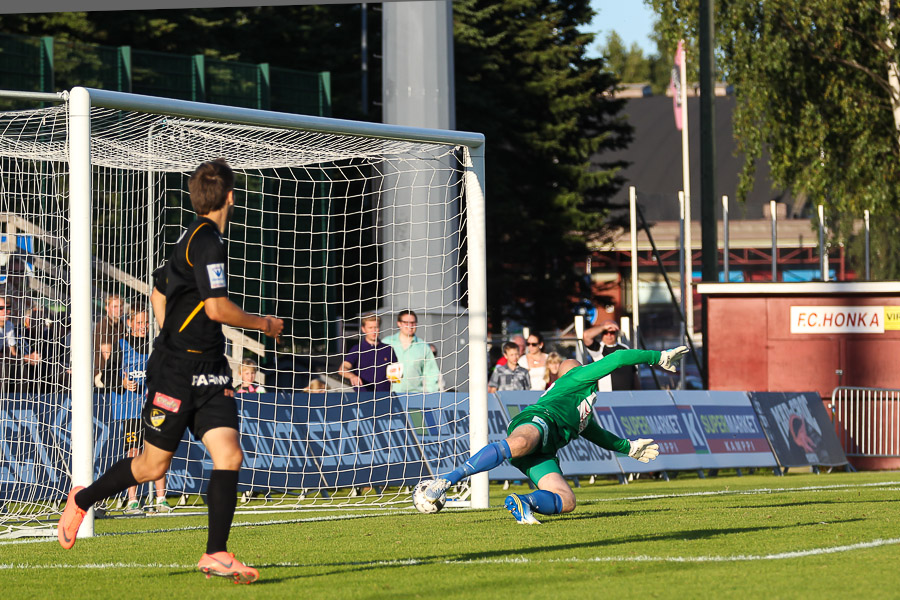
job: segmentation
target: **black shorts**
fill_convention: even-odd
[[[126,450],[129,450],[142,447],[143,441],[143,429],[140,418],[130,418],[124,420],[124,445]]]
[[[186,429],[190,430],[196,440],[201,440],[204,434],[213,428],[226,427],[239,430],[239,422],[232,384],[231,368],[224,357],[211,361],[192,361],[157,348],[152,352],[147,365],[147,396],[142,413],[145,441],[154,446],[172,452],[176,450]]]

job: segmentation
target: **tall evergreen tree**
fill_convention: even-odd
[[[602,231],[609,197],[621,184],[617,178],[617,165],[607,164],[592,170],[589,159],[595,154],[624,147],[631,139],[631,127],[618,114],[624,103],[606,94],[617,82],[604,68],[604,61],[584,56],[594,35],[579,33],[578,27],[590,21],[592,13],[588,0],[557,2],[550,0],[463,0],[454,4],[455,18],[457,124],[462,129],[486,133],[488,264],[490,315],[496,324],[504,314],[518,317],[539,328],[570,322],[572,297],[579,277],[572,265],[586,259],[586,236]]]

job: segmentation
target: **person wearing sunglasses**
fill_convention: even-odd
[[[543,352],[543,346],[544,344],[542,335],[538,333],[530,333],[526,341],[526,353],[518,360],[518,365],[528,370],[531,384],[531,390],[537,390],[542,391],[546,389],[545,375],[547,367],[547,354]]]

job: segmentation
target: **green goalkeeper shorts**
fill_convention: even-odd
[[[540,431],[542,443],[540,447],[530,454],[522,457],[511,459],[510,464],[524,473],[536,486],[542,477],[550,473],[562,474],[556,454],[558,448],[566,444],[566,440],[558,434],[555,423],[545,412],[530,407],[525,409],[510,421],[507,430],[508,435],[520,426],[529,425],[536,427]]]

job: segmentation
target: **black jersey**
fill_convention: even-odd
[[[210,319],[204,310],[205,300],[216,297],[227,297],[227,261],[224,243],[215,223],[206,217],[198,217],[183,233],[166,264],[154,274],[154,287],[166,296],[166,305],[164,325],[156,343],[163,349],[178,355],[198,360],[209,360],[222,357],[225,351],[225,340],[221,324]]]

